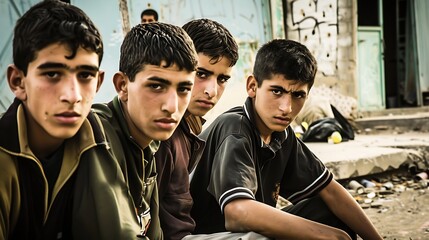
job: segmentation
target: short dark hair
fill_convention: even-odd
[[[211,57],[211,62],[216,63],[220,61],[224,57],[230,60],[230,65],[231,67],[235,65],[239,57],[238,52],[238,46],[234,38],[230,32],[221,24],[213,20],[207,19],[195,19],[197,20],[192,20],[187,23],[183,25],[183,29],[187,32],[193,41],[196,49],[197,53],[202,53],[207,56]]]
[[[197,66],[197,55],[192,41],[186,32],[180,27],[165,23],[155,22],[150,24],[139,24],[133,27],[126,35],[121,46],[119,70],[127,75],[130,79],[130,81],[134,81],[135,75],[144,68],[146,64],[161,66],[164,60],[166,64],[161,67],[168,67],[175,64],[181,70],[185,69],[190,72],[195,71]]]
[[[70,49],[72,53],[66,58],[73,59],[76,55],[79,46],[89,51],[95,52],[99,57],[99,65],[103,56],[103,45],[101,36],[98,30],[94,24],[86,14],[82,10],[75,6],[55,0],[45,0],[31,7],[17,22],[14,29],[13,48],[13,60],[15,65],[18,69],[22,70],[25,75],[27,74],[28,64],[36,58],[38,51],[54,43],[66,44]]]
[[[155,21],[158,21],[158,14],[156,10],[152,9],[146,9],[142,11],[140,17],[141,18],[145,15],[155,16],[154,17]]]
[[[283,39],[276,39],[264,44],[259,50],[258,50],[253,70],[253,74],[257,81],[259,86],[261,85],[263,81],[270,78],[275,74],[282,74],[286,79],[308,84],[310,90],[311,86],[312,88],[317,70],[317,63],[314,57],[308,49],[307,47],[300,43],[295,41]]]

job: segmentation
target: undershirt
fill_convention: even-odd
[[[52,192],[60,171],[63,159],[64,149],[64,144],[62,144],[57,150],[47,157],[45,158],[40,158],[46,179],[47,179],[48,183],[49,190],[48,195],[48,201],[52,200],[51,199]]]

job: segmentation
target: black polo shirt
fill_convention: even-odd
[[[294,203],[317,194],[322,189],[332,180],[333,176],[324,165],[305,145],[305,144],[296,137],[290,126],[283,132],[273,132],[270,145],[264,144],[254,123],[252,100],[248,98],[243,107],[236,107],[222,114],[199,136],[206,141],[206,147],[200,162],[193,175],[190,189],[194,201],[194,205],[191,213],[196,223],[195,233],[210,233],[222,231],[226,231],[223,210],[226,204],[235,199],[244,198],[253,199],[275,207],[279,195]]]

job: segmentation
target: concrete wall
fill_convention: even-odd
[[[357,63],[356,59],[357,51],[357,16],[356,12],[357,8],[356,0],[324,0],[320,1],[312,0],[287,0],[285,8],[286,10],[286,37],[300,42],[307,46],[315,57],[318,63],[318,73],[316,77],[315,84],[311,92],[311,96],[324,99],[336,107],[344,115],[348,118],[352,119],[356,117],[358,108],[357,103]]]
[[[356,0],[325,0],[321,1],[309,0],[287,0],[287,13],[286,20],[287,38],[299,41],[308,47],[316,57],[319,70],[315,85],[325,85],[335,88],[342,94],[356,98],[357,94],[356,85],[356,34],[357,30],[356,7]]]

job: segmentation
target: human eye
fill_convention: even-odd
[[[192,91],[192,88],[189,86],[182,86],[184,87],[179,87],[178,90],[179,93],[182,94],[187,94]]]
[[[79,72],[78,74],[78,78],[83,81],[89,81],[95,78],[96,74],[95,72],[83,71],[84,72]]]
[[[154,83],[150,84],[148,86],[151,90],[155,91],[159,91],[163,89],[163,86],[161,84],[157,84]]]
[[[230,78],[228,77],[219,77],[218,80],[219,83],[222,84],[223,84],[227,83]]]
[[[41,74],[43,75],[50,80],[57,80],[59,79],[61,74],[59,73],[61,72],[53,71],[46,71]]]
[[[208,78],[208,74],[206,72],[202,71],[196,71],[196,76],[199,78],[205,79]]]
[[[274,95],[278,96],[282,95],[283,91],[280,89],[273,89],[271,90]]]
[[[304,92],[292,92],[292,96],[295,98],[299,99],[303,99],[306,98],[306,93]]]

